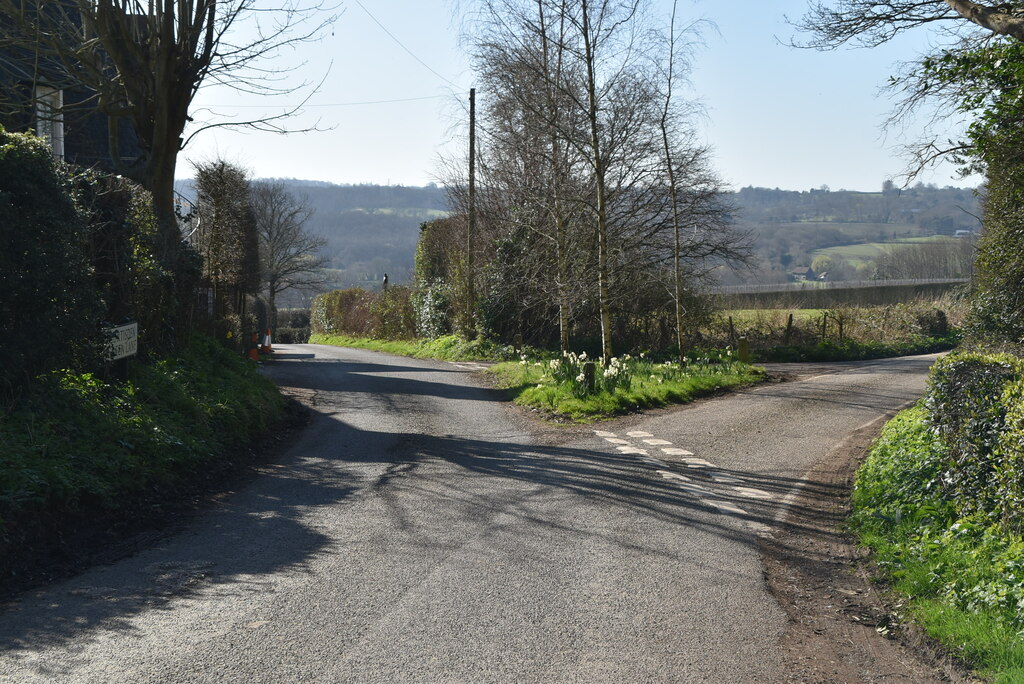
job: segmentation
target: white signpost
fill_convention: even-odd
[[[138,324],[135,322],[111,328],[107,328],[106,331],[110,336],[108,344],[108,355],[109,360],[113,361],[137,354],[138,346]]]

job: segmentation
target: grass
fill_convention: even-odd
[[[622,373],[628,380],[619,380],[610,388],[599,381],[595,392],[585,393],[574,377],[560,379],[550,368],[557,360],[538,361],[525,359],[518,362],[509,362],[496,365],[490,370],[498,379],[500,386],[510,389],[515,395],[515,403],[543,411],[555,417],[585,422],[612,417],[642,409],[689,402],[728,389],[748,385],[765,379],[763,370],[749,365],[730,361],[719,362],[695,361],[681,368],[678,364],[659,364],[639,359],[627,359],[622,366]]]
[[[772,362],[791,362],[812,361],[812,362],[865,360],[936,353],[953,349],[959,343],[960,337],[956,333],[938,337],[912,336],[902,340],[884,341],[831,340],[805,345],[782,345],[752,351],[755,361],[763,363]]]
[[[732,316],[735,325],[741,325],[758,322],[766,316],[781,316],[783,321],[791,312],[794,317],[794,324],[803,323],[820,318],[825,309],[795,309],[781,308],[777,309],[738,309],[726,310],[721,313],[721,317],[725,320]]]
[[[517,355],[513,347],[480,340],[466,341],[454,335],[431,340],[392,341],[316,334],[310,337],[310,343],[360,348],[420,358],[430,358],[455,361],[466,360],[501,361],[490,370],[499,386],[512,392],[514,403],[540,409],[553,416],[585,422],[654,407],[686,402],[724,390],[761,381],[765,376],[761,369],[735,362],[714,352],[708,352],[703,360],[691,363],[686,368],[625,357],[622,374],[615,383],[599,381],[599,392],[585,393],[574,379],[580,369],[578,364],[563,373],[564,377],[558,382],[553,376],[551,364],[559,362],[553,354],[528,349],[529,355]]]
[[[483,360],[498,361],[518,358],[514,349],[511,345],[502,345],[484,340],[466,340],[454,335],[431,339],[397,340],[383,340],[336,335],[312,334],[309,340],[309,344],[318,344],[365,349],[418,358],[428,358],[455,361],[479,361]]]
[[[954,240],[952,236],[940,235],[898,238],[891,241],[883,242],[871,242],[822,248],[811,252],[811,260],[820,255],[824,255],[834,258],[841,258],[854,267],[866,266],[895,245],[906,244],[919,244],[939,241]]]
[[[0,547],[16,543],[34,529],[63,520],[115,514],[128,517],[143,502],[170,498],[230,459],[232,451],[248,443],[283,416],[284,401],[272,383],[257,373],[253,364],[208,338],[198,337],[178,355],[152,364],[133,363],[127,382],[106,382],[93,374],[56,371],[39,378],[24,397],[0,417]]]
[[[986,677],[997,682],[1024,682],[1024,539],[979,516],[958,519],[952,504],[944,499],[938,481],[948,458],[944,446],[928,425],[925,405],[920,404],[889,421],[857,475],[853,498],[854,511],[849,524],[865,545],[871,548],[881,576],[899,597],[903,614],[919,623],[926,632]]]

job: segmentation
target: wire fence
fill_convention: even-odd
[[[877,287],[906,286],[921,285],[950,285],[970,282],[968,278],[939,278],[935,279],[866,280],[836,281],[806,281],[783,283],[749,284],[720,286],[711,289],[712,294],[748,294],[786,292],[802,292],[826,289],[855,289]]]

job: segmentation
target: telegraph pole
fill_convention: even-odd
[[[475,235],[476,213],[476,194],[475,181],[476,159],[476,123],[475,88],[471,88],[469,104],[469,179],[468,216],[466,238],[466,287],[468,309],[467,322],[467,333],[471,333],[474,326],[475,310],[474,266],[473,259],[473,242]]]

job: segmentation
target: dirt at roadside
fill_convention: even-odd
[[[882,419],[856,432],[807,476],[807,484],[790,507],[778,531],[760,542],[767,586],[791,619],[782,643],[788,673],[787,682],[911,682],[915,683],[979,681],[931,643],[913,626],[895,624],[891,609],[877,587],[870,582],[870,565],[865,553],[841,527],[849,512],[850,494],[856,469],[883,423]]]

